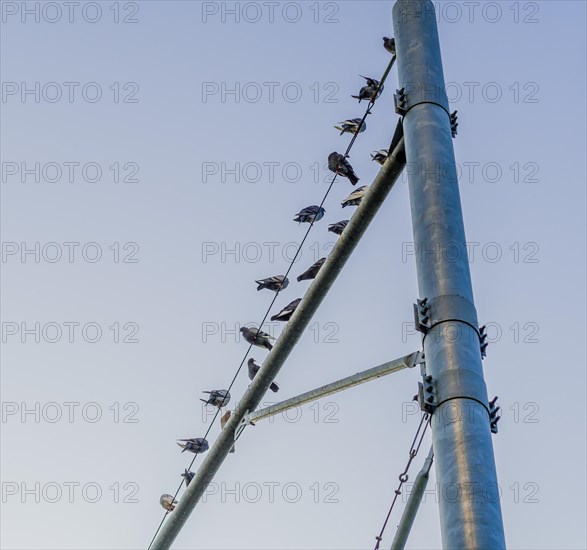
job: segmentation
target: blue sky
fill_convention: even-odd
[[[228,385],[247,347],[237,336],[240,325],[260,321],[272,295],[255,291],[254,279],[282,273],[305,229],[291,220],[302,207],[320,202],[330,177],[325,165],[329,152],[345,150],[349,138],[339,137],[332,125],[365,112],[351,97],[363,85],[359,74],[379,78],[389,61],[380,37],[391,34],[392,1],[293,2],[279,6],[258,2],[141,1],[67,4],[2,1],[1,49],[2,111],[2,545],[6,548],[146,548],[162,516],[159,495],[175,491],[188,460],[175,444],[176,437],[201,437],[207,425],[199,399],[201,391]],[[480,321],[489,324],[491,342],[484,364],[489,394],[498,396],[504,413],[494,443],[508,548],[585,548],[585,14],[584,2],[509,2],[437,3],[446,88],[460,119],[454,152],[462,172],[460,186],[476,304]],[[248,429],[222,468],[205,504],[198,507],[176,543],[175,548],[365,548],[375,544],[419,419],[410,406],[418,376],[410,370],[328,398],[293,415]],[[279,376],[279,400],[420,349],[420,338],[412,329],[412,304],[418,296],[406,178],[402,176]],[[392,101],[398,78],[394,68],[350,159],[363,184],[369,184],[378,171],[369,154],[388,145],[397,120]],[[296,276],[329,251],[334,240],[326,225],[349,217],[338,203],[352,191],[348,181],[338,179],[326,203],[326,217],[315,225],[293,271]],[[421,508],[408,548],[440,548],[438,509],[432,492]],[[302,295],[308,284],[291,280],[272,313]],[[395,510],[382,544],[390,545],[401,510]],[[248,385],[242,371],[232,391],[235,401]],[[419,456],[412,467],[412,480],[424,457]],[[256,350],[252,354],[260,363],[267,354]],[[278,336],[282,325],[266,325]]]

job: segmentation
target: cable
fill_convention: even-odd
[[[344,154],[345,158],[348,156],[357,138],[360,128],[365,121],[376,101],[396,59],[396,55],[393,55],[380,81],[373,98],[369,102],[366,110]],[[293,267],[316,220],[314,219],[310,224],[292,259],[284,276],[284,280],[288,276]],[[249,344],[244,356],[227,390],[228,393],[233,386],[249,354],[253,344]],[[268,307],[261,322],[258,326],[259,331],[267,318],[276,300],[282,289],[280,288],[275,294]],[[319,206],[320,209],[324,204],[339,174],[335,174],[326,191]],[[170,511],[168,509],[162,519],[149,545],[148,550],[150,550],[153,543]],[[204,440],[207,437],[220,411],[226,397],[224,397],[221,405],[216,412],[204,436]],[[172,499],[175,500],[181,489],[184,483],[182,479]],[[187,470],[190,471],[199,454],[195,454]],[[244,430],[244,427],[235,439],[236,442]]]
[[[373,550],[378,550],[389,519],[398,497],[401,493],[401,489],[403,485],[408,479],[408,471],[412,462],[419,450],[427,428],[430,423],[430,416],[428,413],[424,413],[421,418],[420,422],[409,451],[409,458],[403,473],[399,477],[400,482],[398,487],[395,491],[395,494],[388,512],[379,535],[375,537],[377,542]],[[417,446],[416,443],[421,430],[422,430]],[[422,431],[423,424],[424,426]]]

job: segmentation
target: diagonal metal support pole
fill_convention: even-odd
[[[416,477],[397,530],[391,546],[391,550],[404,550],[408,538],[425,491],[429,478],[429,473],[432,465],[434,453],[432,446],[421,470]]]
[[[431,423],[437,478],[440,489],[440,517],[443,547],[452,550],[506,549],[490,426],[490,414],[481,358],[482,335],[478,325],[473,295],[452,138],[454,126],[446,94],[434,5],[430,0],[398,0],[392,10],[400,88],[396,103],[404,115],[403,128],[409,171],[408,177],[420,301],[417,308],[419,330],[424,333],[424,347],[427,385],[433,393],[427,399],[435,408]]]
[[[405,166],[404,141],[402,139],[388,157],[364,198],[336,243],[327,260],[310,286],[289,322],[287,329],[279,338],[237,406],[230,419],[205,456],[194,478],[186,489],[174,511],[169,515],[150,548],[159,549],[170,548],[209,484],[227,456],[234,442],[235,431],[247,413],[255,410],[311,320],[322,301],[330,289],[385,199],[391,190]]]
[[[370,369],[363,371],[328,384],[259,410],[245,416],[243,420],[243,424],[248,424],[256,422],[263,419],[271,417],[285,411],[316,400],[364,383],[408,368],[412,368],[421,362],[421,352],[415,352],[413,353]]]

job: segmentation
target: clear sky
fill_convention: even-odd
[[[6,548],[146,548],[161,518],[160,494],[174,492],[190,459],[175,444],[176,438],[202,436],[208,426],[199,399],[202,390],[227,387],[247,346],[237,335],[241,324],[259,322],[273,295],[255,290],[256,278],[282,274],[306,228],[291,221],[300,208],[320,202],[330,177],[325,165],[328,154],[347,147],[332,125],[365,112],[350,95],[358,92],[364,75],[379,78],[389,61],[380,37],[392,34],[390,1],[288,2],[1,2],[2,276],[2,546]],[[558,1],[437,2],[447,93],[460,118],[455,147],[476,303],[480,321],[489,324],[490,346],[484,364],[489,394],[498,395],[503,414],[494,443],[508,548],[585,549],[585,297],[586,3]],[[419,375],[405,370],[247,430],[176,542],[175,548],[244,549],[264,548],[355,549],[373,547],[404,464],[419,419],[411,404]],[[406,177],[401,178],[277,379],[282,389],[265,402],[286,398],[421,348],[412,326],[412,303],[418,298]],[[294,278],[330,250],[335,237],[326,227],[353,214],[338,204],[353,188],[340,178],[325,205],[326,215],[313,229],[274,312],[302,294],[309,285]],[[349,159],[364,184],[370,184],[378,169],[369,154],[389,144],[397,118],[392,105],[397,79],[395,68]],[[416,521],[408,548],[440,548],[440,533],[433,472],[429,494]],[[243,370],[234,386],[232,407],[249,383]],[[389,547],[402,507],[390,519],[382,547]],[[424,458],[419,455],[411,468],[412,481]],[[255,349],[252,356],[261,363],[267,352]],[[265,325],[278,336],[283,325]]]

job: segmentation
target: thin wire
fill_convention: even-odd
[[[373,99],[370,100],[364,115],[343,156],[348,156],[358,136],[359,130],[369,114],[376,101],[385,81],[391,70],[396,59],[396,55],[393,55],[380,81]],[[312,228],[317,220],[313,219],[308,228],[284,276],[284,280],[288,276],[295,263]],[[227,390],[228,393],[233,386],[249,354],[253,345],[251,342]],[[260,330],[267,318],[282,288],[280,287],[272,299],[258,328]],[[326,191],[319,206],[320,209],[324,204],[339,174],[335,174]],[[148,550],[150,550],[153,543],[170,511],[168,509],[162,519],[149,545]],[[226,399],[225,395],[221,405],[216,412],[204,436],[204,440],[207,437]],[[181,489],[184,483],[182,479],[172,499],[175,500]],[[194,454],[194,456],[187,470],[190,471],[199,454]],[[236,442],[244,430],[244,427],[235,438]]]
[[[412,462],[419,450],[431,418],[428,413],[424,413],[421,418],[419,425],[410,448],[408,461],[403,473],[399,477],[400,482],[398,488],[394,491],[395,494],[386,517],[379,535],[375,537],[377,541],[373,550],[379,550],[380,543],[382,542],[383,535],[397,499],[401,493],[401,489],[403,485],[408,479],[408,472]],[[415,446],[421,430],[422,430],[417,446]],[[424,426],[423,431],[422,426]]]

